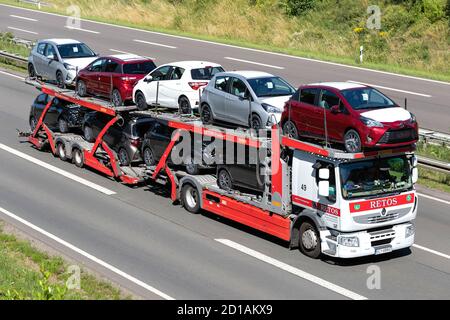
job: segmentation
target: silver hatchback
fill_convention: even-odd
[[[73,85],[74,81],[79,70],[84,68],[97,58],[97,54],[93,51],[85,44],[76,40],[68,39],[49,39],[38,41],[32,50],[28,59],[28,73],[31,78],[38,77],[50,81],[55,81],[61,87],[68,85]]]

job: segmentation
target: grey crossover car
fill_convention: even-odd
[[[97,58],[97,54],[88,47],[87,45],[76,40],[68,39],[48,39],[38,41],[32,50],[28,59],[28,73],[31,78],[37,77],[56,82],[61,87],[73,84],[79,70],[84,68]]]
[[[285,102],[291,97],[295,90],[288,82],[277,76],[272,75],[268,73],[255,71],[235,71],[231,72],[224,72],[216,74],[203,91],[200,104],[200,115],[203,123],[208,124],[218,121],[223,121],[239,126],[250,127],[254,129],[263,129],[279,122],[280,121]]]

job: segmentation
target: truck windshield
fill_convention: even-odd
[[[400,192],[408,190],[412,188],[411,170],[409,159],[405,156],[394,157],[377,159],[341,164],[340,171],[342,186],[342,191],[344,199],[349,199],[361,197],[369,197],[382,194],[386,194]]]

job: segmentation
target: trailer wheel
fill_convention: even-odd
[[[58,141],[56,148],[56,152],[58,156],[61,160],[65,161],[67,160],[67,156],[65,146],[63,143],[59,142]]]
[[[199,213],[200,209],[200,195],[196,187],[195,187],[190,184],[186,184],[182,186],[181,195],[181,199],[183,207],[188,211],[192,213]]]
[[[84,165],[84,156],[81,150],[77,148],[76,147],[73,151],[73,157],[72,155],[73,162],[77,167],[82,168]]]
[[[320,237],[317,229],[314,224],[308,221],[304,221],[300,227],[299,248],[302,253],[311,258],[316,259],[321,255],[321,248]]]

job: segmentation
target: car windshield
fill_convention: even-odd
[[[221,67],[207,67],[203,68],[191,69],[191,76],[193,80],[211,80],[214,75],[221,72],[224,72],[224,69]]]
[[[344,199],[349,199],[361,197],[369,197],[382,194],[401,192],[412,188],[411,167],[407,156],[393,157],[341,164],[340,171],[342,186],[342,191]]]
[[[144,137],[145,134],[150,128],[154,122],[154,120],[150,118],[146,119],[139,119],[132,127],[132,135],[135,137],[140,137],[140,138]]]
[[[366,109],[377,108],[383,108],[395,106],[394,102],[379,91],[373,88],[357,88],[353,89],[342,90],[341,92],[347,101],[354,110]]]
[[[287,96],[292,95],[295,91],[293,87],[284,80],[279,77],[266,77],[262,78],[249,79],[247,80],[257,97],[264,97],[283,96]]]
[[[156,68],[156,66],[153,61],[144,61],[140,62],[123,64],[123,73],[126,74],[147,74],[149,73]]]
[[[64,59],[76,58],[95,57],[96,55],[88,46],[82,43],[76,43],[74,44],[69,44],[59,45],[57,46],[60,56]]]

